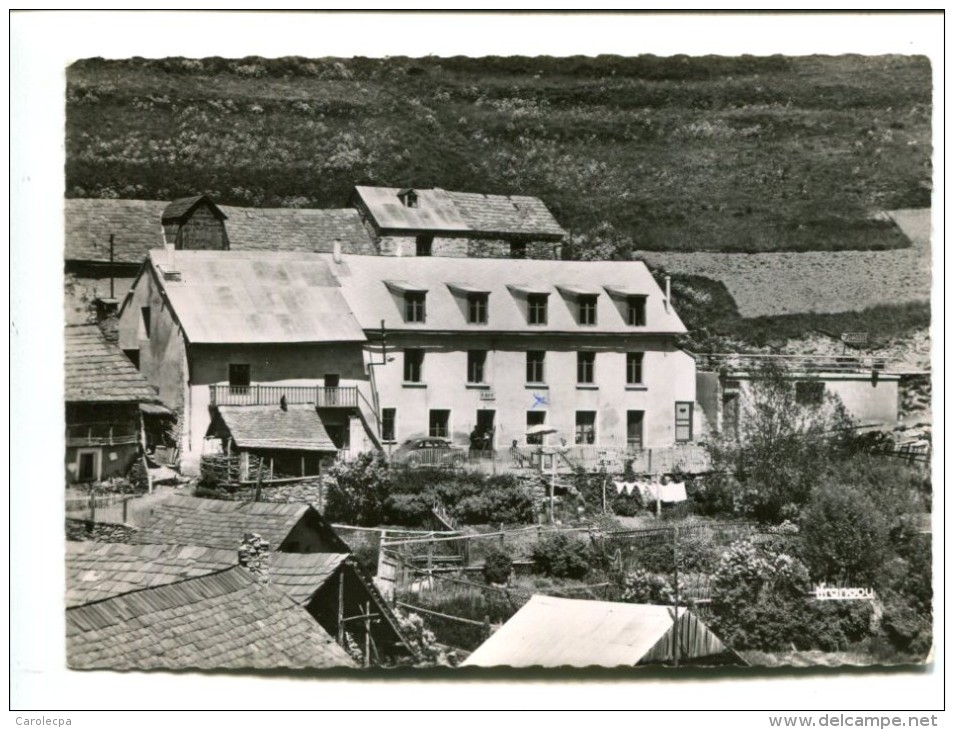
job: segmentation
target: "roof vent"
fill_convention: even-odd
[[[418,193],[413,189],[407,188],[399,191],[397,196],[405,207],[410,208],[415,208],[419,207],[419,198]]]

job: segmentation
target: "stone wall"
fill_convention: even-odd
[[[104,523],[96,523],[85,520],[67,518],[65,526],[67,541],[86,541],[106,543],[130,543],[134,534],[138,532],[137,528],[131,525]]]

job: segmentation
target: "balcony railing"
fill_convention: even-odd
[[[136,443],[139,439],[139,434],[135,426],[105,422],[99,423],[71,424],[67,426],[66,439],[66,445],[72,447],[97,446],[110,446]]]
[[[283,395],[287,405],[314,405],[321,408],[333,407],[354,408],[358,406],[358,396],[357,387],[287,386],[280,386],[251,384],[247,386],[217,385],[210,385],[211,406],[228,405],[280,405]]]

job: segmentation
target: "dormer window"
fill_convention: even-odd
[[[415,190],[411,189],[404,189],[398,192],[398,197],[401,201],[402,205],[407,208],[419,208],[419,197]]]
[[[646,296],[631,296],[627,298],[627,321],[630,326],[646,326]]]
[[[548,297],[544,294],[528,294],[528,323],[531,325],[547,325],[547,305]]]
[[[420,291],[413,292],[409,291],[404,293],[405,309],[405,321],[411,323],[424,323],[426,318],[426,292]]]
[[[481,292],[473,292],[468,294],[468,324],[486,324],[488,320],[488,294]]]
[[[579,321],[580,325],[595,325],[597,322],[597,295],[579,295],[577,298]]]

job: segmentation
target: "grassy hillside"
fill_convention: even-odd
[[[574,236],[597,244],[606,235],[637,249],[735,251],[873,249],[907,245],[891,224],[870,219],[877,210],[930,205],[930,67],[923,57],[842,57],[792,58],[466,58],[314,60],[300,59],[176,59],[79,62],[69,69],[67,103],[67,194],[72,197],[172,198],[202,190],[226,205],[341,207],[355,183],[539,195]]]

